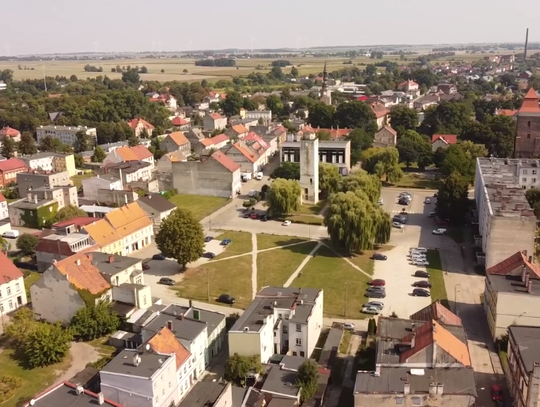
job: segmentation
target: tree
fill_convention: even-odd
[[[276,95],[270,95],[266,98],[266,102],[265,102],[267,109],[272,111],[272,115],[275,117],[279,116],[282,113],[283,109],[283,103],[280,97]],[[278,69],[280,69],[279,66]]]
[[[308,359],[300,365],[298,369],[296,381],[296,385],[301,388],[301,393],[300,400],[302,404],[307,400],[314,396],[318,388],[318,380],[319,376],[317,363],[312,359]]]
[[[188,72],[187,68],[186,70],[185,68],[183,71],[184,74],[187,74]]]
[[[85,163],[83,156],[80,154],[76,154],[75,153],[74,158],[75,167],[80,169],[81,167],[82,169]]]
[[[321,192],[321,198],[324,199],[330,195],[339,191],[341,186],[340,185],[342,178],[343,178],[339,172],[339,168],[334,165],[327,163],[319,163],[319,188]]]
[[[281,215],[290,213],[299,209],[300,204],[301,188],[297,180],[290,180],[278,178],[273,182],[268,191],[266,196],[269,215]]]
[[[63,143],[58,139],[50,136],[46,136],[41,139],[41,140],[39,144],[39,150],[43,152],[59,152],[63,151],[64,147]]]
[[[39,242],[39,237],[32,234],[27,233],[23,233],[17,238],[16,245],[23,255],[28,256],[35,254],[35,250]]]
[[[476,166],[476,158],[485,156],[487,153],[485,146],[479,144],[475,144],[469,141],[465,141],[448,147],[445,152],[445,157],[440,169],[444,175],[449,176],[452,172],[457,171],[467,179],[469,183],[473,182],[475,176]]]
[[[129,83],[136,84],[140,83],[140,76],[138,72],[134,70],[129,70],[125,72],[122,72],[122,75],[121,80],[126,83]]]
[[[293,180],[300,180],[300,167],[299,163],[296,163],[287,161],[280,164],[280,166],[276,168],[270,176],[270,178],[275,179],[279,178]]]
[[[530,206],[534,211],[536,217],[539,218],[540,216],[540,189],[533,188],[526,191],[525,195]]]
[[[368,133],[362,128],[357,128],[352,130],[347,137],[347,140],[351,141],[351,164],[356,164],[360,159],[362,152],[372,146],[374,138],[374,134]]]
[[[262,373],[263,369],[259,355],[241,356],[236,353],[230,356],[225,365],[225,369],[224,374],[225,380],[235,383],[236,385],[244,387],[246,383],[246,377],[253,373]]]
[[[298,70],[294,65],[291,69],[290,73],[293,78],[297,78],[299,74],[299,71]]]
[[[134,134],[132,134],[128,139],[128,146],[130,147],[134,147],[138,145],[140,145],[140,138],[138,137]]]
[[[413,163],[418,163],[418,166],[422,169],[433,163],[433,155],[431,143],[429,139],[413,130],[407,130],[402,135],[398,141],[396,147],[399,153],[400,162],[405,162],[408,168]]]
[[[365,130],[367,134],[375,134],[378,129],[375,115],[369,105],[360,101],[354,101],[340,104],[337,108],[334,117],[335,121],[338,126],[344,128],[361,128]]]
[[[11,137],[5,137],[2,141],[2,145],[1,154],[2,156],[8,159],[13,157],[14,156],[15,148],[15,143]]]
[[[376,334],[376,322],[374,318],[370,318],[368,321],[368,332],[367,332],[369,336],[372,336]]]
[[[94,162],[104,162],[102,161],[106,158],[106,154],[102,148],[98,145],[94,148],[94,152],[92,156],[91,157],[91,161]]]
[[[18,152],[22,155],[29,155],[37,153],[37,148],[35,140],[31,133],[25,132],[23,132],[21,136],[21,140],[20,140],[18,148]]]
[[[106,301],[101,301],[96,304],[92,304],[78,310],[71,320],[70,325],[74,335],[78,340],[89,341],[112,333],[116,331],[120,324],[120,320],[117,314],[113,311],[110,303]]]
[[[390,110],[390,119],[392,127],[400,134],[407,130],[415,130],[419,123],[418,114],[416,110],[408,107],[404,105],[394,105]]]
[[[341,192],[347,192],[349,191],[354,192],[358,190],[362,190],[373,204],[377,203],[380,197],[381,191],[381,181],[376,175],[370,174],[363,170],[358,170],[348,176],[343,178],[341,182]]]
[[[361,158],[363,169],[371,174],[375,174],[380,178],[385,178],[389,182],[396,182],[400,180],[403,175],[403,173],[399,165],[399,154],[397,149],[392,147],[385,148],[377,147],[372,147],[362,153]]]
[[[85,217],[86,213],[82,210],[76,206],[70,205],[69,205],[60,209],[57,213],[55,217],[55,222],[58,222],[70,220],[76,217]]]
[[[462,221],[468,209],[468,194],[469,180],[457,171],[453,171],[443,182],[438,191],[437,206],[438,215],[444,218],[447,218],[454,222]]]
[[[23,352],[28,363],[31,368],[48,366],[62,361],[70,348],[70,342],[73,337],[71,331],[62,327],[60,323],[53,325],[45,323],[37,323],[36,329],[30,332],[24,343]]]
[[[74,145],[74,152],[79,153],[91,150],[93,146],[93,141],[92,137],[88,135],[83,131],[79,131],[76,135],[76,139]]]
[[[323,103],[318,102],[309,107],[309,113],[307,121],[313,127],[327,128],[331,128],[334,124],[334,119],[335,109],[333,106],[327,105]]]
[[[197,260],[201,257],[204,251],[204,235],[202,227],[200,223],[193,215],[191,211],[183,208],[177,208],[162,222],[161,227],[155,239],[157,246],[166,257],[174,258],[184,271],[186,265],[190,262]]]
[[[328,141],[332,139],[330,131],[322,130],[318,131],[316,133],[317,138],[321,141]]]
[[[221,103],[221,107],[223,114],[229,117],[239,114],[240,110],[243,106],[243,98],[240,93],[234,91],[227,94],[226,98]]]
[[[471,120],[473,116],[473,111],[471,105],[466,102],[443,102],[435,106],[428,107],[426,110],[424,119],[420,127],[422,133],[431,136],[434,134],[455,134],[460,135],[464,130]]]

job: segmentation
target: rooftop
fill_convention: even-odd
[[[12,206],[19,209],[26,209],[33,210],[46,206],[58,203],[55,199],[43,199],[29,202],[26,198],[11,203],[10,206]]]
[[[68,131],[72,131],[77,132],[83,130],[94,130],[95,132],[95,128],[93,128],[85,126],[67,126],[47,125],[40,125],[38,129],[53,130]]]
[[[460,318],[445,307],[441,304],[442,303],[438,300],[424,308],[418,311],[414,314],[410,316],[410,320],[429,321],[434,320],[443,325],[454,325],[461,326],[462,324],[461,318]]]
[[[101,275],[98,268],[92,264],[92,255],[88,254],[78,253],[56,262],[53,265],[60,273],[64,275],[73,286],[80,290],[87,290],[94,295],[102,293],[106,290],[111,288],[109,284]]]
[[[122,170],[123,173],[132,173],[151,166],[151,163],[143,161],[128,161],[124,162],[115,164],[107,164],[106,167],[107,170]]]
[[[212,333],[226,318],[224,314],[199,308],[194,308],[193,306],[185,307],[178,305],[173,304],[166,307],[162,312],[162,313],[167,315],[171,315],[175,317],[183,313],[185,318],[191,319],[199,321],[206,323],[208,336],[210,336]]]
[[[138,202],[141,202],[145,204],[149,207],[158,212],[166,212],[172,210],[177,207],[160,194],[154,194],[150,193],[138,199]]]
[[[23,274],[4,253],[0,253],[0,285],[2,285],[16,279],[23,277]]]
[[[58,222],[52,225],[54,229],[55,228],[61,228],[73,225],[81,227],[95,222],[99,219],[97,219],[93,217],[76,217],[69,220],[63,221]]]
[[[75,384],[68,382],[63,382],[47,390],[33,399],[34,403],[30,402],[24,405],[26,407],[32,406],[39,407],[94,407],[99,404],[98,399],[98,395],[87,390],[83,390],[79,395]],[[110,400],[104,399],[103,407],[104,406],[124,407],[123,406]]]
[[[173,325],[171,330],[177,338],[189,341],[194,341],[197,337],[203,333],[206,327],[205,323],[201,321],[197,321],[185,318],[180,314],[176,317],[161,313],[158,315],[144,326],[145,331],[157,332],[170,323]]]
[[[536,296],[540,296],[540,280],[535,278],[530,279],[531,288],[530,293],[521,278],[521,276],[486,274],[486,278],[492,286],[495,291],[499,293],[505,293],[527,295]]]
[[[517,352],[528,373],[532,372],[534,367],[535,362],[540,362],[540,327],[512,325],[508,327],[510,337],[511,337],[517,346]]]
[[[168,328],[164,327],[151,338],[148,342],[153,351],[162,354],[170,354],[174,353],[176,357],[176,368],[177,370],[188,360],[191,355],[189,351],[177,340],[175,336]]]
[[[297,396],[300,390],[295,384],[296,380],[297,372],[283,369],[278,366],[271,366],[267,373],[261,388],[262,392],[274,394],[292,398]]]
[[[204,381],[198,381],[191,389],[179,405],[179,407],[206,407],[211,406],[215,403],[230,384],[224,384],[216,382]]]
[[[142,260],[137,258],[115,255],[99,252],[91,253],[93,258],[92,263],[98,268],[101,273],[110,275],[114,275],[123,271],[130,267],[142,262]]]
[[[102,369],[102,372],[108,372],[146,378],[150,378],[159,370],[160,370],[164,362],[172,356],[168,355],[163,355],[150,352],[141,352],[133,350],[124,349]],[[138,355],[137,364],[135,359]]]

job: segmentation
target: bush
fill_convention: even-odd
[[[27,256],[35,254],[35,250],[39,242],[39,238],[36,236],[28,233],[24,233],[18,237],[16,242],[17,246],[23,255]]]
[[[98,304],[79,309],[72,319],[70,327],[72,328],[75,338],[86,341],[92,340],[114,332],[119,328],[120,321],[116,313],[111,310],[110,303],[106,302],[99,302]]]
[[[0,376],[0,404],[10,399],[14,394],[16,390],[22,386],[23,382],[21,378],[5,375]]]

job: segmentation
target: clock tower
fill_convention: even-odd
[[[319,200],[319,153],[318,138],[314,132],[305,132],[300,141],[300,185],[302,189],[301,198],[302,202],[311,203],[316,204]]]

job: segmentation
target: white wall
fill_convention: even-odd
[[[98,200],[98,189],[118,190],[122,190],[122,184],[120,180],[116,182],[111,183],[110,181],[97,177],[93,177],[91,178],[85,179],[82,181],[83,191],[84,197],[94,200]]]
[[[0,315],[9,313],[23,306],[27,303],[27,299],[23,277],[12,280],[10,282],[0,285]],[[0,318],[0,323],[2,322]]]
[[[152,241],[152,237],[154,233],[152,225],[146,227],[139,230],[132,234],[122,238],[122,255],[127,256],[137,250],[133,248],[134,244],[138,243],[138,251],[144,247],[149,245]]]

